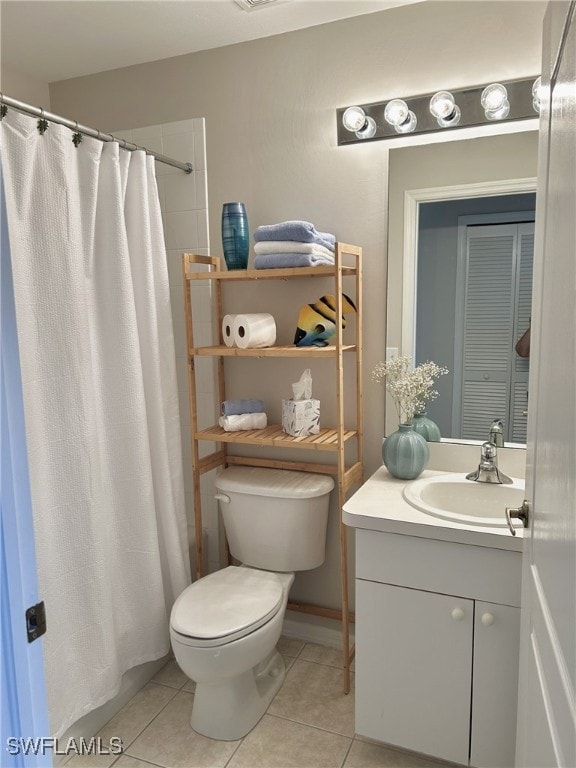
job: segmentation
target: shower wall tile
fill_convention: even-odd
[[[168,135],[163,136],[162,140],[163,148],[163,152],[165,155],[179,159],[184,157],[186,162],[191,162],[196,172],[197,169],[194,160],[194,148],[196,139],[194,132],[189,132]]]
[[[203,210],[196,210],[197,223],[196,228],[197,228],[198,244],[198,249],[205,249],[207,255],[209,239],[208,228],[208,220]]]
[[[162,137],[158,136],[152,136],[141,138],[136,135],[138,131],[133,131],[132,143],[136,144],[139,146],[143,146],[152,151],[157,152],[161,154],[166,154],[163,149]]]
[[[199,246],[198,219],[205,219],[205,211],[186,211],[175,211],[166,213],[166,244],[168,249],[174,249],[195,252]]]
[[[196,198],[197,208],[200,209],[207,207],[207,176],[206,171],[198,170],[194,175],[195,186],[196,190]]]
[[[204,128],[204,118],[195,118],[169,123],[165,123],[161,125],[162,136],[168,136],[174,134],[178,134],[186,132],[195,132],[193,131],[203,132]]]
[[[194,155],[193,163],[196,170],[206,170],[206,145],[204,133],[198,133],[195,134]]]
[[[198,173],[186,174],[181,171],[176,175],[169,175],[165,176],[166,203],[166,212],[169,213],[177,211],[193,211],[200,207],[205,207],[205,205],[197,205],[197,185],[196,180]],[[201,175],[205,172],[199,172]]]
[[[182,292],[182,260],[181,255],[182,251],[179,249],[172,249],[167,251],[168,272],[170,287],[173,288],[179,287]],[[165,233],[167,228],[165,225]]]
[[[158,126],[152,126],[134,129],[131,132],[132,136],[131,140],[135,143],[148,147],[148,142],[150,141],[161,142],[162,137],[161,126],[157,125]],[[162,148],[156,151],[162,152]]]

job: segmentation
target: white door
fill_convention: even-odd
[[[575,357],[576,295],[576,3],[550,2],[545,17],[542,77],[545,91],[540,131],[531,351],[528,443],[527,495],[533,509],[525,543],[523,582],[519,711],[516,765],[520,768],[576,767],[576,432]]]

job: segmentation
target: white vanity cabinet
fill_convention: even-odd
[[[510,768],[514,765],[520,610],[521,552],[359,529],[357,533],[356,571],[356,730],[360,735],[461,764],[487,768]]]

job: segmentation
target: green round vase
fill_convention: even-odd
[[[400,424],[398,430],[383,440],[382,453],[383,462],[390,474],[396,478],[410,480],[418,477],[425,467],[429,458],[429,449],[426,440],[414,428],[412,424]]]
[[[437,424],[427,416],[426,412],[422,412],[420,413],[416,413],[413,418],[413,426],[415,431],[423,437],[428,442],[439,442],[441,438],[441,433]]]

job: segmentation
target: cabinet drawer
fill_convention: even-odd
[[[470,598],[513,606],[520,606],[521,580],[521,552],[488,548],[360,529],[356,531],[356,576],[361,579]]]

